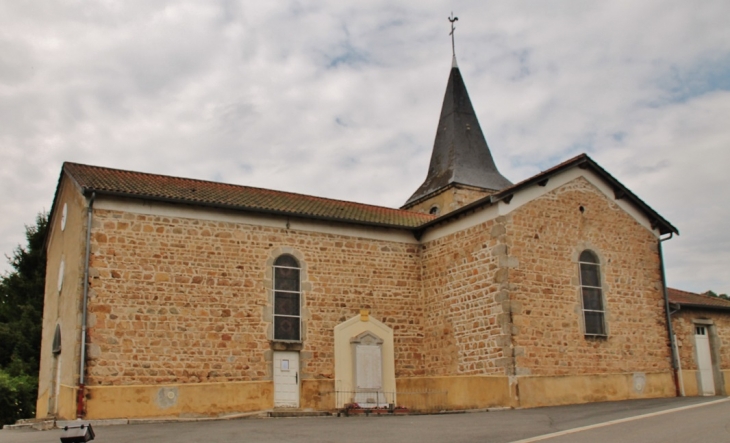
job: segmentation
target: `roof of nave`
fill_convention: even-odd
[[[616,199],[626,199],[643,212],[661,234],[678,233],[677,229],[585,154],[581,154],[527,179],[440,217],[423,213],[281,191],[192,179],[145,173],[67,162],[63,164],[62,175],[67,174],[76,182],[86,196],[92,194],[136,198],[156,201],[298,217],[413,230],[417,237],[430,227],[462,216],[478,208],[493,205],[501,201],[509,203],[511,196],[529,187],[544,184],[552,177],[577,167],[591,170],[608,183],[613,189]]]
[[[91,194],[138,198],[164,202],[179,203],[282,215],[287,215],[379,226],[403,228],[413,228],[434,219],[433,215],[358,203],[266,189],[185,178],[137,172],[66,162],[63,166],[63,171],[76,181],[86,196]]]

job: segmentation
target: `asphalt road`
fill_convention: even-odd
[[[153,442],[162,443],[202,442],[206,443],[231,442],[368,442],[415,442],[420,443],[441,442],[470,443],[474,442],[505,443],[518,441],[577,442],[692,442],[730,442],[730,401],[715,402],[721,397],[705,398],[683,398],[640,400],[505,411],[439,415],[380,417],[339,417],[251,419],[169,423],[152,423],[95,427],[97,443]],[[3,430],[0,434],[0,443],[25,443],[60,442],[61,431]],[[694,405],[702,406],[669,412],[665,411]],[[601,424],[617,420],[622,422],[603,426]],[[573,433],[551,436],[551,434],[568,431]],[[590,429],[580,428],[598,426]]]
[[[529,439],[521,443],[544,441],[550,443],[598,442],[680,442],[684,443],[725,442],[730,442],[730,402],[726,401],[705,406],[662,414],[645,416],[637,419],[614,424],[596,425],[583,428],[573,429],[562,435],[544,436],[550,438],[541,438]]]

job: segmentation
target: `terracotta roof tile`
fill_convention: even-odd
[[[237,185],[106,168],[66,162],[62,169],[79,184],[85,193],[92,193],[114,195],[227,208],[240,210],[334,220],[362,224],[408,228],[414,228],[435,218],[433,215],[339,200],[328,199],[306,195]]]
[[[681,306],[706,307],[712,309],[726,309],[730,310],[730,300],[726,300],[718,297],[714,297],[709,295],[693,293],[672,288],[667,288],[668,292],[668,296],[670,303],[678,304]]]

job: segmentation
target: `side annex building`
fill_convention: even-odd
[[[514,185],[498,172],[455,61],[450,72],[427,178],[400,210],[278,191],[70,163],[63,164],[51,212],[37,416],[103,418],[212,415],[282,408],[332,410],[353,402],[370,407],[388,405],[445,410],[507,406],[524,407],[677,395],[679,387],[667,320],[670,312],[663,275],[661,241],[679,231],[584,153]],[[714,377],[728,376],[719,365]],[[715,385],[724,393],[724,381]]]

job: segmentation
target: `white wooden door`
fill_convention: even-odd
[[[710,350],[709,337],[707,333],[707,328],[703,326],[695,326],[695,340],[697,359],[698,370],[700,375],[700,390],[702,395],[710,396],[715,395],[715,390],[712,363]]]
[[[299,352],[274,352],[274,407],[288,407],[299,408]]]

